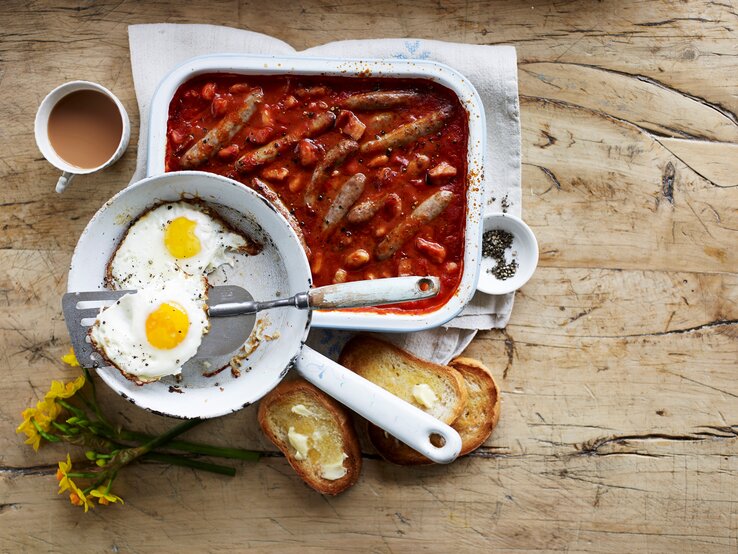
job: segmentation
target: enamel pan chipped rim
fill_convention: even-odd
[[[403,60],[310,58],[232,54],[218,54],[191,58],[176,68],[162,80],[153,96],[150,115],[147,167],[147,176],[165,173],[166,133],[170,101],[181,84],[193,77],[206,73],[240,73],[248,75],[317,75],[355,77],[365,76],[430,79],[450,89],[456,94],[467,111],[469,123],[469,142],[467,156],[467,215],[465,231],[464,267],[460,284],[453,296],[443,305],[434,311],[420,314],[361,312],[315,311],[312,323],[314,327],[393,332],[416,331],[438,327],[458,315],[475,293],[480,270],[486,154],[486,131],[485,116],[480,96],[468,79],[449,66],[429,60]]]
[[[270,237],[277,235],[287,236],[292,239],[276,246],[283,260],[305,257],[293,230],[273,206],[256,192],[236,182],[221,176],[199,172],[177,172],[143,179],[131,187],[124,188],[102,206],[90,220],[82,233],[72,256],[67,284],[67,292],[102,289],[103,274],[109,257],[129,225],[129,219],[160,201],[180,200],[182,194],[199,197],[209,203],[230,207],[260,227]],[[213,418],[237,411],[259,400],[280,382],[302,350],[311,324],[312,312],[308,310],[294,310],[277,329],[283,334],[280,340],[264,343],[259,347],[270,349],[253,362],[253,370],[242,373],[239,378],[232,378],[227,370],[221,378],[215,377],[190,387],[185,383],[184,394],[172,394],[168,381],[159,381],[141,387],[124,378],[117,369],[103,366],[96,371],[102,380],[117,393],[130,402],[155,414],[179,418]],[[288,272],[286,285],[290,294],[304,290],[312,285],[310,275],[303,281],[298,272]],[[282,342],[295,340],[300,346],[297,352],[279,347]],[[221,382],[222,390],[213,385],[217,382]],[[271,233],[264,225],[276,231]]]

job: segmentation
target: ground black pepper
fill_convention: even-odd
[[[486,271],[492,274],[499,280],[505,280],[514,276],[518,267],[518,262],[513,258],[509,263],[506,261],[505,252],[512,247],[513,235],[510,233],[501,229],[492,229],[487,231],[483,234],[482,249],[482,255],[486,258],[491,258],[496,262],[494,266]]]

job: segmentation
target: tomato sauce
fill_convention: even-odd
[[[441,293],[432,299],[369,309],[383,312],[420,313],[432,311],[446,303],[459,286],[463,267],[467,171],[468,115],[453,91],[431,81],[419,79],[288,76],[248,76],[224,74],[201,75],[182,84],[170,103],[165,170],[195,169],[223,175],[253,187],[255,177],[268,185],[285,205],[306,242],[315,286],[338,282],[411,275],[432,275],[441,278]],[[370,217],[359,222],[351,210],[327,231],[324,219],[344,183],[359,172],[366,176],[363,190],[350,209],[372,205]],[[435,113],[444,113],[442,126],[405,143],[371,152],[362,150],[367,142],[388,136],[397,129]],[[356,140],[355,150],[331,167],[317,189],[317,201],[306,204],[306,193],[316,168],[337,143]],[[356,94],[377,91],[403,91],[412,95],[412,100],[381,108],[346,108]],[[221,136],[214,149],[210,131],[244,105],[244,100],[260,88],[263,92],[246,122]],[[440,214],[428,221],[410,217],[415,209],[439,191],[449,191],[453,195]],[[413,220],[412,233],[387,257],[378,256],[379,246],[399,223]],[[242,165],[236,161],[275,140],[279,153],[266,163]],[[304,136],[305,127],[327,112],[335,114],[335,123],[312,136]],[[192,148],[204,139],[211,151],[192,168]]]

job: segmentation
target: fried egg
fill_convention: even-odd
[[[245,251],[254,246],[250,240],[228,228],[219,218],[213,217],[208,209],[196,203],[180,201],[163,204],[145,213],[131,226],[109,263],[108,270],[108,284],[117,290],[140,289],[152,283],[163,283],[182,272],[197,276],[207,275],[221,265],[230,264],[232,252]]]
[[[125,294],[114,304],[102,310],[88,332],[93,346],[128,378],[139,383],[155,381],[167,375],[181,374],[183,364],[195,355],[209,327],[207,315],[207,279],[202,276],[190,276],[180,273],[164,283],[150,284],[134,293]]]

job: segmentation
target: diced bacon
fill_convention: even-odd
[[[215,83],[209,82],[203,86],[201,93],[202,96],[205,100],[212,101],[215,96],[216,91],[216,87]]]
[[[228,110],[228,106],[229,104],[227,98],[220,96],[216,96],[213,100],[211,105],[211,109],[214,116],[219,117],[223,116]]]
[[[299,161],[302,166],[307,167],[315,165],[318,161],[322,152],[322,147],[310,139],[301,139],[296,146],[296,150]]]
[[[366,129],[366,125],[352,112],[347,110],[341,110],[337,119],[336,125],[342,133],[358,141],[363,135]]]
[[[224,148],[218,151],[218,156],[220,159],[227,160],[235,159],[239,152],[240,149],[238,144],[233,144],[229,146]]]
[[[441,182],[450,178],[456,175],[457,171],[455,167],[451,165],[444,161],[442,161],[433,168],[429,170],[428,175],[430,181],[434,183]]]
[[[429,168],[430,164],[430,159],[427,155],[421,154],[416,154],[413,158],[409,163],[407,167],[407,172],[410,176],[415,177],[419,176]]]
[[[270,107],[265,105],[262,109],[258,112],[256,120],[259,123],[263,126],[274,126],[274,117],[270,108]]]
[[[404,168],[408,166],[410,162],[409,161],[408,159],[404,157],[394,153],[391,159],[392,163],[395,164],[399,165]]]
[[[402,201],[399,195],[395,193],[390,193],[385,199],[384,204],[384,208],[387,214],[391,217],[396,217],[402,214]]]
[[[269,168],[262,171],[262,177],[265,179],[275,181],[282,181],[287,178],[289,174],[289,170],[285,167],[279,167],[277,168]]]
[[[250,129],[247,135],[247,142],[254,144],[264,144],[272,138],[274,131],[273,127],[265,127],[258,129]]]
[[[418,237],[416,240],[416,248],[428,258],[437,263],[442,263],[446,256],[446,248],[435,242]]]
[[[250,90],[250,88],[247,84],[241,83],[236,83],[238,84],[231,85],[229,88],[229,92],[237,94],[246,92]]]
[[[190,135],[176,129],[171,129],[169,134],[171,142],[177,146],[181,146],[189,137]]]

